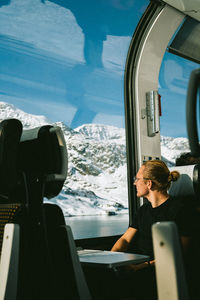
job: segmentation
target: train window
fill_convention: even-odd
[[[200,60],[199,57],[199,41],[198,37],[199,33],[199,22],[187,16],[173,37],[169,44],[162,63],[159,76],[159,91],[162,97],[162,108],[163,114],[160,120],[161,122],[161,153],[163,158],[168,164],[170,166],[181,163],[182,156],[183,154],[187,156],[190,151],[188,140],[186,124],[186,108],[187,90],[191,72],[199,67]]]
[[[60,205],[66,217],[67,223],[71,225],[75,238],[91,237],[120,234],[128,227],[128,203],[124,105],[124,72],[127,53],[132,36],[137,24],[149,2],[148,0],[136,1],[105,0],[101,1],[85,0],[87,1],[31,0],[4,0],[0,5],[0,112],[0,118],[17,118],[21,120],[25,130],[45,124],[56,124],[62,127],[65,136],[68,150],[69,164],[68,176],[63,189],[57,198],[49,200]]]
[[[187,89],[190,76],[192,70],[199,68],[199,64],[195,62],[191,61],[175,55],[166,51],[161,67],[159,77],[159,92],[161,96],[162,115],[160,119],[161,127],[161,154],[164,161],[170,166],[175,166],[177,158],[179,158],[181,154],[190,152],[190,150],[187,136],[186,119],[186,107]]]
[[[199,44],[199,37],[200,25],[198,21],[189,17],[186,17],[181,27],[178,31],[168,48],[170,52],[186,58],[193,61],[198,63],[200,62],[199,49],[200,45]]]

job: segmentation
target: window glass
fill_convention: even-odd
[[[178,158],[184,153],[190,152],[187,135],[186,120],[186,107],[187,89],[190,76],[192,70],[199,68],[199,64],[185,59],[167,52],[166,51],[161,67],[159,77],[159,94],[161,95],[161,99],[162,115],[160,119],[161,125],[161,151],[162,159],[170,166],[175,166]]]
[[[198,63],[200,62],[199,49],[200,48],[199,39],[200,25],[199,21],[189,17],[186,17],[181,27],[176,34],[172,42],[168,47],[169,51],[183,57]]]
[[[149,1],[119,0],[86,1],[70,0],[63,1],[55,0],[3,0],[0,4],[0,118],[17,118],[21,120],[25,129],[36,127],[46,124],[55,124],[61,127],[64,133],[67,145],[69,162],[68,171],[68,176],[61,193],[56,198],[48,200],[61,206],[68,223],[72,225],[75,238],[121,233],[128,225],[128,202],[124,111],[124,72],[127,53],[133,33]],[[105,219],[108,228],[111,221],[118,221],[119,229],[113,222],[109,227],[115,231],[105,231]],[[91,228],[96,227],[96,232],[91,232]],[[88,231],[84,224],[89,224]]]

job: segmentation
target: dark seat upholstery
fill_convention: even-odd
[[[0,252],[5,224],[10,223],[15,223],[20,225],[20,243],[17,300],[42,300],[46,299],[50,300],[61,299],[90,299],[87,287],[78,258],[73,238],[69,227],[65,227],[65,221],[61,210],[58,206],[49,204],[43,204],[44,197],[51,198],[56,196],[61,190],[67,174],[67,152],[64,137],[59,127],[54,127],[49,125],[29,130],[22,131],[22,125],[20,121],[13,119],[5,120],[0,123],[0,177],[1,181],[0,190]]]
[[[16,216],[21,209],[21,203],[16,203],[17,201],[13,204],[9,203],[10,196],[16,188],[18,179],[17,170],[17,157],[19,149],[19,145],[22,132],[22,125],[20,121],[16,119],[7,119],[0,122],[0,252],[1,254],[2,241],[3,237],[4,227],[6,223],[12,223],[16,222]]]
[[[17,176],[17,159],[19,151],[19,144],[22,132],[22,125],[20,121],[16,119],[7,119],[0,122],[0,184],[1,182],[0,189],[0,194],[8,195],[14,189],[17,184],[18,177]]]
[[[18,223],[19,219],[22,219],[22,203],[15,196],[15,203],[11,199],[13,194],[16,191],[19,179],[17,168],[17,161],[19,150],[19,145],[22,132],[22,125],[20,121],[16,119],[7,119],[0,122],[0,255],[1,259],[0,261],[1,287],[0,294],[3,299],[8,299],[12,295],[12,299],[16,299],[17,295],[18,268],[19,254],[18,256],[19,248],[19,232],[13,225],[13,239],[9,242],[4,244],[5,249],[2,255],[2,247],[5,225],[9,223]],[[7,228],[8,239],[11,237],[11,230]],[[8,260],[12,261],[13,265],[9,268]],[[11,285],[12,283],[12,291],[10,291]],[[17,274],[12,274],[13,271]]]
[[[26,225],[24,227],[22,239],[22,250],[20,254],[21,260],[18,300],[41,300],[45,299],[52,300],[58,298],[59,292],[57,288],[53,263],[46,230],[46,223],[43,202],[44,197],[50,198],[56,196],[61,190],[67,174],[67,152],[64,137],[60,128],[47,125],[34,129],[23,131],[21,139],[19,157],[19,170],[25,175],[26,183],[26,199],[25,204],[27,211]]]
[[[90,293],[83,272],[78,256],[72,232],[70,227],[65,224],[65,220],[61,209],[57,205],[51,204],[44,204],[47,234],[51,256],[53,264],[55,279],[56,284],[58,293],[57,294],[57,299],[62,300],[66,299],[81,300],[87,300],[91,299]]]

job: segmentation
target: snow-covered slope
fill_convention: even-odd
[[[86,124],[79,127],[74,130],[68,127],[63,122],[57,122],[56,125],[61,127],[65,137],[68,153],[68,176],[61,192],[57,197],[50,200],[59,204],[67,216],[78,215],[112,214],[128,212],[127,185],[126,151],[125,144],[125,130],[111,126],[96,124]],[[0,102],[0,119],[11,118],[18,118],[22,123],[25,129],[32,128],[48,124],[52,124],[45,117],[28,114],[4,102]],[[188,140],[184,138],[161,137],[162,159],[167,162],[169,166],[174,166],[176,158],[183,152],[189,152]]]
[[[65,136],[68,152],[69,165],[68,166],[68,175],[65,186],[62,193],[58,196],[56,201],[64,208],[65,212],[72,215],[77,214],[95,214],[123,212],[127,211],[126,155],[126,151],[124,141],[124,130],[121,128],[121,135],[116,135],[116,127],[94,124],[84,125],[74,130],[68,128],[63,124],[57,123],[63,130]],[[68,198],[67,202],[62,200]]]
[[[176,158],[180,156],[181,154],[182,153],[191,151],[190,150],[188,140],[187,138],[180,137],[176,138],[170,137],[161,136],[161,147],[162,159],[170,166],[176,165],[175,164]]]
[[[13,118],[19,119],[22,123],[25,130],[26,129],[37,127],[48,124],[50,124],[50,122],[46,117],[42,116],[34,115],[26,113],[19,109],[15,107],[11,104],[9,104],[5,102],[0,102],[0,119]]]

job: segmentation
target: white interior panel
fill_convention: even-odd
[[[171,7],[166,5],[153,20],[149,28],[147,28],[146,33],[138,51],[137,64],[135,72],[135,79],[133,84],[133,88],[135,95],[135,102],[136,111],[135,118],[137,130],[136,131],[137,140],[136,142],[140,160],[138,163],[140,165],[144,159],[144,157],[155,158],[161,158],[160,145],[160,133],[157,133],[154,137],[149,137],[147,131],[147,116],[143,115],[146,110],[146,93],[154,90],[158,90],[158,82],[160,66],[167,46],[174,33],[184,18],[184,14]]]

